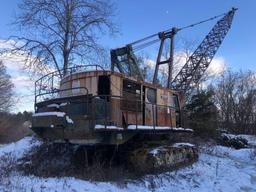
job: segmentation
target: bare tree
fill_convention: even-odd
[[[117,32],[115,24],[112,21],[114,10],[113,4],[107,0],[24,0],[19,6],[21,13],[18,15],[14,24],[20,28],[23,36],[13,36],[9,38],[15,40],[15,48],[11,50],[14,53],[25,56],[25,61],[27,69],[38,70],[40,71],[54,68],[59,71],[63,68],[65,74],[68,67],[75,64],[81,64],[81,62],[92,60],[99,56],[104,49],[99,45],[98,40],[99,36],[106,33],[111,34]]]
[[[4,62],[0,61],[0,112],[3,112],[8,111],[13,104],[12,98],[13,94],[13,90],[12,90],[14,86],[10,79],[10,77],[6,72],[6,68],[3,63]]]
[[[228,71],[220,79],[215,89],[215,101],[218,107],[219,111],[219,120],[223,127],[235,132],[250,133],[256,133],[255,127],[256,125],[256,87],[255,82],[256,84],[256,79],[255,74],[249,71],[245,72],[240,71],[239,73]]]

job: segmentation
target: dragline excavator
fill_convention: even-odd
[[[174,28],[154,34],[120,48],[111,50],[111,70],[105,69],[98,65],[81,65],[54,72],[44,76],[35,82],[35,113],[32,120],[32,130],[42,138],[55,142],[64,142],[82,146],[86,151],[89,146],[104,149],[115,148],[122,152],[122,157],[137,169],[148,170],[176,165],[191,161],[197,157],[195,149],[191,146],[172,146],[162,147],[164,141],[172,142],[179,137],[181,133],[190,133],[194,131],[188,128],[182,128],[182,109],[184,105],[184,96],[197,84],[213,58],[229,30],[236,10],[234,7],[226,13],[184,27]],[[181,31],[215,19],[221,17],[192,54],[182,68],[174,78],[172,78],[174,50],[174,39]],[[145,80],[136,57],[135,52],[160,41],[152,83]],[[160,65],[168,65],[168,79],[165,86],[159,85],[158,80],[158,73]],[[167,58],[162,57],[164,46],[168,42],[169,53]],[[91,155],[86,155],[87,160]]]

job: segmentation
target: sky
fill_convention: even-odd
[[[114,48],[119,47],[152,34],[174,27],[182,27],[228,11],[233,7],[239,8],[233,20],[232,27],[217,53],[215,58],[219,59],[229,68],[233,70],[249,70],[256,71],[256,67],[254,58],[256,53],[256,21],[256,0],[164,0],[114,0],[116,9],[115,17],[115,21],[118,25],[120,33],[113,37],[105,36],[99,41],[107,48]],[[8,68],[8,72],[12,77],[16,87],[15,91],[17,96],[33,95],[33,82],[29,81],[28,76],[22,72],[22,63],[17,62],[14,58],[5,58],[5,62]],[[11,35],[18,34],[10,24],[14,21],[15,13],[19,12],[17,6],[22,0],[1,0],[0,13],[0,41],[6,39]],[[199,43],[214,25],[216,20],[190,29],[184,30],[177,34],[176,40],[177,44],[183,39]],[[22,98],[23,103],[19,97],[19,104],[15,107],[14,111],[33,110],[33,96]]]

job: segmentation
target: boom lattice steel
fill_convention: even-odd
[[[177,75],[172,82],[172,87],[178,90],[182,90],[185,92],[189,91],[193,86],[198,83],[203,74],[206,70],[221,44],[223,40],[228,32],[231,26],[234,14],[237,9],[234,8],[226,14],[223,18],[219,20],[216,24],[204,39],[185,64]]]

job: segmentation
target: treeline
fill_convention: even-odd
[[[32,112],[29,112],[25,111],[22,113],[20,112],[15,114],[6,112],[0,112],[0,143],[4,143],[14,141],[19,139],[30,133],[29,127],[31,123],[32,116]]]
[[[186,105],[187,119],[189,125],[195,129],[196,129],[199,134],[214,135],[217,129],[233,133],[242,134],[256,134],[256,74],[250,71],[246,72],[240,71],[241,72],[226,71],[217,81],[210,84],[206,90],[199,89],[196,94],[193,95],[190,100]]]
[[[215,102],[219,112],[219,124],[221,128],[226,128],[230,131],[238,133],[247,133],[256,134],[256,74],[251,72],[234,72],[228,71],[219,81],[217,85],[214,90],[215,95],[214,96]]]

